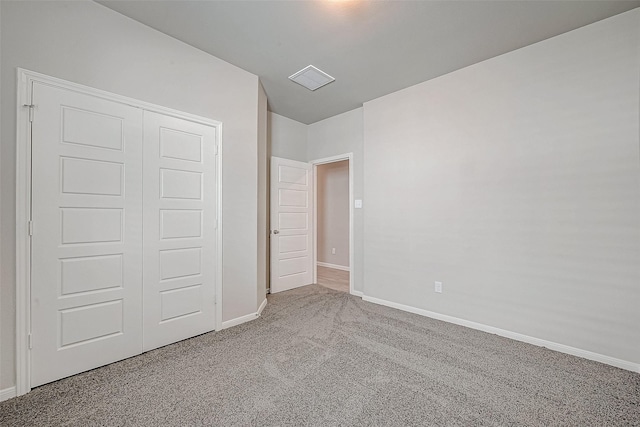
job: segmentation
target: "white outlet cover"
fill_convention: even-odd
[[[435,281],[435,292],[438,293],[442,293],[442,282]]]
[[[355,202],[355,208],[362,208],[362,200],[360,199],[356,199]]]

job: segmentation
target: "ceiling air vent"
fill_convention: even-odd
[[[312,91],[313,91],[325,85],[334,81],[335,79],[312,65],[310,65],[290,76],[289,79],[303,86]]]

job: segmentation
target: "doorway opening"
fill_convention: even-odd
[[[352,173],[351,154],[313,161],[314,169],[315,202],[314,229],[314,282],[331,289],[349,293],[353,290],[352,271],[353,267],[352,215]]]

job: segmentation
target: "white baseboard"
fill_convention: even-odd
[[[363,298],[363,296],[364,296],[362,291],[358,291],[354,290],[350,294],[358,297]]]
[[[16,386],[0,390],[0,402],[6,400],[16,397]]]
[[[258,309],[257,314],[259,317],[262,313],[267,304],[267,298],[265,298]]]
[[[261,314],[267,303],[267,299],[265,299],[261,304],[257,312],[253,313],[233,319],[226,321],[222,322],[222,329],[226,329],[235,326],[257,319]]]
[[[259,317],[258,313],[256,312],[257,313],[253,313],[243,316],[226,321],[222,321],[222,329],[226,329],[235,326],[254,320]]]
[[[599,362],[616,367],[627,370],[640,373],[640,364],[624,360],[561,344],[494,327],[479,323],[417,308],[377,298],[371,297],[365,295],[362,300],[386,306],[443,321],[463,326],[497,335],[519,341],[546,348],[567,354]]]
[[[350,271],[350,267],[346,266],[322,262],[317,262],[317,266],[324,267],[341,270],[344,271]]]

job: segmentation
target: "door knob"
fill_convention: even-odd
[[[279,230],[273,230],[273,234],[279,234]]]

